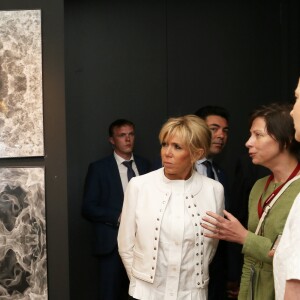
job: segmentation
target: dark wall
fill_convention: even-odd
[[[256,105],[279,101],[291,101],[299,74],[299,1],[233,1],[176,1],[107,1],[76,1],[66,0],[65,4],[66,90],[69,217],[71,299],[96,299],[96,260],[91,255],[91,225],[81,217],[81,208],[84,180],[89,163],[112,152],[107,141],[107,128],[110,122],[119,117],[131,119],[137,126],[136,152],[152,160],[159,154],[157,135],[163,121],[169,116],[192,113],[202,105],[213,104],[227,107],[231,114],[231,128],[228,146],[221,158],[223,164],[231,175],[236,159],[242,151],[248,134],[248,114]]]
[[[248,137],[248,116],[251,111],[260,104],[266,104],[272,102],[286,102],[291,101],[299,74],[299,24],[291,24],[292,20],[299,8],[295,1],[254,1],[250,2],[242,1],[187,1],[180,3],[175,1],[168,4],[167,14],[168,92],[168,115],[178,115],[194,112],[203,105],[214,104],[226,107],[231,114],[229,139],[227,149],[219,159],[221,163],[231,174],[233,168],[232,164],[245,148],[244,144]],[[294,53],[296,47],[298,52]],[[290,70],[291,66],[295,71]],[[293,29],[295,33],[291,35]]]
[[[69,299],[69,267],[68,244],[68,222],[67,189],[66,144],[65,111],[64,70],[64,4],[62,0],[34,0],[30,1],[18,0],[0,0],[0,10],[41,9],[42,15],[42,48],[43,70],[43,89],[44,131],[45,157],[36,158],[2,159],[0,162],[1,167],[22,166],[45,166],[46,219],[47,233],[47,258],[49,299],[61,300],[65,300]]]
[[[166,51],[165,3],[158,1],[137,1],[132,3],[125,1],[79,1],[75,3],[71,1],[65,4],[66,36],[66,80],[68,156],[70,246],[71,299],[95,299],[96,281],[96,261],[91,255],[91,228],[89,223],[81,218],[81,204],[84,179],[89,163],[112,152],[108,142],[108,125],[117,118],[128,118],[136,124],[136,152],[151,159],[158,155],[157,133],[162,121],[167,116]]]

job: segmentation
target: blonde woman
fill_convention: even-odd
[[[165,300],[169,299],[180,300],[186,299],[203,300],[207,299],[207,290],[209,278],[208,267],[215,253],[218,242],[213,239],[205,237],[204,232],[200,225],[201,219],[208,209],[220,214],[224,207],[224,193],[223,186],[218,182],[196,172],[194,168],[195,162],[205,156],[209,150],[211,139],[211,133],[205,122],[195,115],[188,115],[183,117],[171,118],[162,126],[159,136],[162,162],[164,167],[148,174],[134,178],[130,182],[126,190],[118,238],[119,252],[130,280],[129,294],[131,299],[152,300]]]

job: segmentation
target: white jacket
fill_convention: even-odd
[[[126,189],[118,237],[119,253],[121,257],[129,278],[132,276],[147,282],[153,283],[155,274],[160,233],[161,222],[171,194],[170,186],[164,176],[163,168],[144,175],[132,178]],[[198,276],[196,278],[195,287],[202,288],[207,286],[209,278],[208,267],[215,253],[218,241],[213,239],[207,238],[203,235],[204,230],[200,225],[202,218],[206,213],[206,211],[212,211],[222,215],[224,207],[224,190],[222,185],[216,181],[194,172],[193,177],[192,186],[188,193],[185,194],[185,204],[194,225],[195,237],[195,253],[194,260],[195,270]]]

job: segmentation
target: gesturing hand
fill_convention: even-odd
[[[248,230],[244,228],[242,224],[231,214],[225,210],[223,210],[225,218],[215,213],[210,211],[206,212],[207,216],[205,216],[201,219],[205,222],[201,223],[201,225],[204,228],[211,232],[203,234],[207,237],[224,240],[241,244],[243,244],[247,235]]]

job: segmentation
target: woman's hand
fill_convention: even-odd
[[[215,213],[210,211],[206,212],[207,215],[202,218],[206,223],[201,223],[202,227],[212,232],[203,234],[207,237],[224,240],[241,244],[244,244],[245,239],[248,233],[248,230],[244,228],[242,224],[231,214],[225,210],[223,210],[225,218]]]

